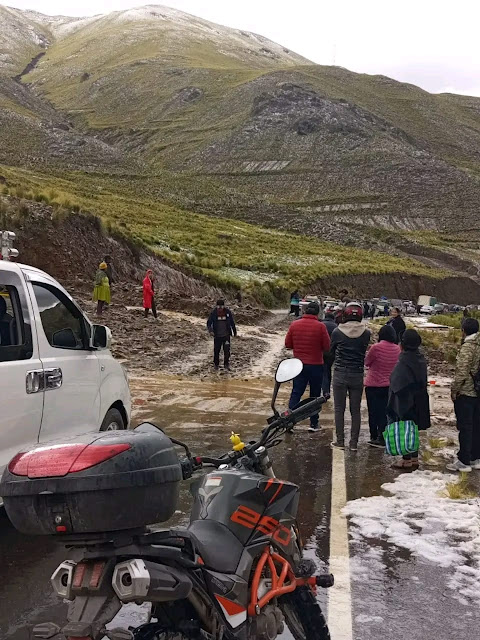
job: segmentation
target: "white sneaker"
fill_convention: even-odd
[[[466,465],[459,460],[458,459],[454,462],[446,465],[446,469],[450,471],[461,472],[470,472],[472,471],[472,467],[470,465]],[[480,468],[480,464],[479,467],[477,468]]]
[[[471,461],[470,465],[472,469],[476,470],[480,470],[480,459],[475,460]]]

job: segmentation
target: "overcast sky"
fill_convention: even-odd
[[[336,64],[358,72],[382,74],[419,85],[432,92],[447,91],[480,96],[480,0],[171,0],[164,2],[124,0],[0,0],[9,6],[32,9],[48,14],[77,16],[92,15],[149,4],[165,4],[222,24],[256,32],[282,44],[320,64]]]

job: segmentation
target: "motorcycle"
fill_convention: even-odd
[[[298,359],[288,359],[279,363],[271,406],[273,413],[259,439],[245,444],[237,434],[232,434],[232,450],[218,458],[193,456],[185,444],[170,438],[174,445],[183,447],[186,456],[181,460],[182,478],[186,480],[208,465],[216,469],[203,476],[194,489],[194,500],[189,528],[154,531],[144,528],[105,533],[71,534],[65,541],[70,556],[54,572],[51,581],[56,593],[69,601],[68,622],[62,629],[55,623],[42,623],[33,627],[33,638],[53,639],[61,634],[69,640],[203,640],[274,640],[287,626],[295,640],[330,640],[329,630],[316,597],[317,587],[329,588],[334,582],[332,574],[316,575],[316,563],[302,556],[302,543],[296,519],[300,490],[295,484],[277,479],[268,454],[296,424],[318,412],[325,401],[324,397],[302,402],[296,409],[279,413],[275,405],[280,385],[296,377],[304,367]],[[151,603],[149,621],[134,629],[107,628],[123,605],[131,603]],[[20,455],[9,467],[15,481],[21,476],[24,460]],[[55,520],[57,532],[66,531],[67,526],[57,503]],[[151,438],[155,425],[143,424],[138,432]],[[38,477],[33,468],[30,455],[29,477]],[[82,470],[78,456],[72,470]],[[114,453],[117,466],[123,450]]]

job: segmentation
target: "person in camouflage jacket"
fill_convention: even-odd
[[[460,348],[457,358],[455,372],[451,390],[452,399],[454,403],[460,447],[457,461],[446,466],[448,470],[470,472],[472,468],[480,470],[480,401],[475,390],[474,377],[480,369],[480,343],[479,322],[474,318],[467,318],[463,324],[463,331],[464,341]]]

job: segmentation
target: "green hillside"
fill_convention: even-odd
[[[88,19],[53,18],[0,6],[0,164],[14,189],[22,183],[37,194],[53,191],[158,251],[174,262],[181,262],[216,281],[269,283],[310,282],[329,273],[441,273],[444,267],[455,272],[476,274],[476,260],[480,246],[480,98],[432,94],[385,77],[351,73],[343,68],[318,66],[259,35],[222,27],[172,9],[150,6]]]

